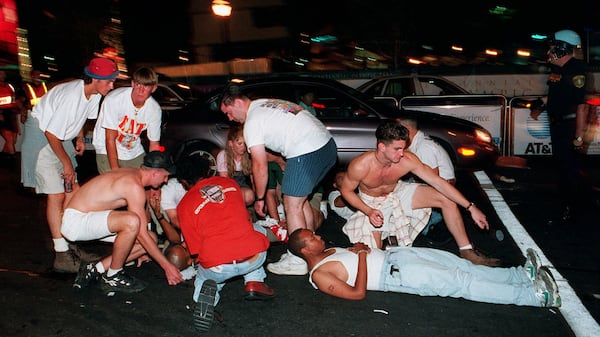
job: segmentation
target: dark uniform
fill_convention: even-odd
[[[547,110],[550,120],[550,130],[553,154],[558,172],[559,184],[559,191],[564,212],[569,213],[577,203],[578,192],[582,182],[582,154],[576,150],[573,144],[576,128],[576,112],[578,104],[585,104],[586,84],[586,64],[582,61],[572,57],[563,67],[555,67],[550,74],[548,82],[549,89],[548,93]]]

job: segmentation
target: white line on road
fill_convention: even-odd
[[[546,257],[543,252],[531,237],[512,212],[485,172],[481,171],[476,171],[475,175],[499,217],[509,233],[524,254],[527,248],[534,248],[539,254],[543,265],[546,265],[551,271],[559,287],[559,291],[561,295],[562,305],[559,310],[577,337],[593,337],[600,336],[600,326],[585,307],[568,282],[556,269]]]

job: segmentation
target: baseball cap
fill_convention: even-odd
[[[90,61],[89,65],[84,68],[84,73],[88,76],[95,79],[106,80],[114,79],[118,76],[119,72],[116,65],[112,60],[105,58],[95,58]]]
[[[144,155],[143,166],[150,168],[156,168],[163,169],[167,170],[170,174],[174,175],[176,172],[176,168],[169,153],[167,152],[156,151],[152,151]]]

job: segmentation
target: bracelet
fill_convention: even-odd
[[[358,251],[357,250],[356,254],[359,254],[363,252],[368,254],[368,251],[364,249],[362,249]]]
[[[161,218],[157,218],[157,222],[158,220],[159,222],[164,219],[164,216],[159,217]]]
[[[474,202],[470,202],[470,204],[465,208],[468,212],[472,206],[475,206],[475,203]]]
[[[259,198],[258,197],[254,199],[256,200],[254,201],[264,201],[265,199],[264,195],[263,197]]]

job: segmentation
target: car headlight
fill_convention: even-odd
[[[475,135],[476,139],[478,142],[487,143],[492,143],[492,138],[491,134],[487,131],[486,130],[476,129],[475,131]]]

